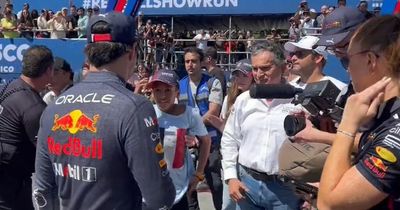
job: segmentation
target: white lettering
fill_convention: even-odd
[[[109,0],[102,0],[101,3],[101,7],[102,9],[106,9],[108,4],[107,5],[108,1]]]
[[[63,169],[62,164],[58,163],[53,163],[55,174],[59,176],[64,176],[63,171]]]
[[[144,120],[146,127],[151,127],[155,125],[156,125],[156,123],[154,119],[153,120],[151,116],[150,116],[146,118],[144,118]]]
[[[78,95],[73,102],[74,103],[78,103],[76,102],[80,103],[83,103],[83,100],[82,95]]]
[[[224,5],[224,0],[220,0],[218,4],[218,0],[214,0],[214,3],[215,7],[223,7]]]
[[[173,3],[172,0],[164,0],[163,3],[162,7],[165,8],[167,8],[166,4],[167,5],[168,3],[169,6],[167,7],[172,8],[173,4],[172,6]]]
[[[230,6],[234,7],[238,7],[238,0],[226,0],[225,5],[225,7],[230,7]]]
[[[68,103],[72,104],[77,103],[97,103],[110,104],[115,95],[107,94],[100,97],[101,96],[97,96],[97,93],[88,93],[90,94],[82,95],[70,95],[62,96],[58,97],[56,101],[55,102],[56,105],[64,104],[68,104]]]
[[[100,7],[100,1],[102,0],[92,0],[92,4],[91,8],[93,8],[97,6],[98,7]]]
[[[96,180],[96,168],[90,167],[82,167],[82,180],[88,182],[95,182]]]
[[[186,7],[191,8],[210,8],[215,7],[219,8],[224,7],[237,7],[238,5],[238,0],[145,0],[140,8],[182,8]],[[101,0],[92,0],[96,2]]]
[[[400,139],[397,137],[393,135],[390,134],[386,136],[382,143],[383,143],[392,148],[400,149]]]
[[[154,8],[161,8],[161,1],[159,0],[154,0],[154,6],[153,4]]]
[[[179,4],[178,3],[179,0],[176,0],[174,2],[174,6],[177,8],[183,8],[184,7],[186,3],[185,0],[180,0],[182,2]]]
[[[213,0],[204,0],[203,5],[203,7],[213,7],[212,3],[210,2]]]
[[[201,0],[187,0],[188,7],[194,7],[194,5],[195,3],[195,7],[200,7],[201,4]]]
[[[0,73],[13,73],[14,71],[14,67],[12,66],[0,66]]]
[[[16,56],[12,55],[9,54],[9,51],[14,51],[18,48],[14,45],[8,45],[4,48],[3,53],[3,55],[4,59],[10,62],[12,62],[16,60]]]
[[[395,128],[391,128],[389,131],[390,133],[399,134],[400,132],[400,127],[393,127]]]

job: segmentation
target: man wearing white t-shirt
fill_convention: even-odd
[[[346,93],[347,89],[347,85],[344,83],[332,77],[324,75],[323,69],[327,61],[327,53],[324,46],[315,47],[320,38],[313,36],[305,36],[297,42],[289,42],[285,43],[284,47],[286,51],[290,53],[291,60],[293,65],[291,73],[301,76],[299,78],[294,80],[289,83],[296,87],[304,89],[308,83],[318,82],[325,80],[329,80],[336,86],[341,90],[341,93]],[[334,134],[322,131],[318,131],[318,135],[312,135],[317,139],[316,141],[320,143],[325,143],[329,144],[334,138]],[[305,129],[293,137],[294,140],[299,139],[309,138],[309,136],[305,133],[307,129]]]
[[[323,69],[327,61],[327,53],[324,46],[320,46],[313,49],[314,45],[318,42],[319,38],[314,36],[305,36],[297,42],[289,42],[285,43],[284,47],[286,51],[290,53],[290,57],[293,65],[292,66],[291,73],[301,76],[299,78],[291,82],[291,84],[297,87],[301,88],[305,88],[305,85],[309,83],[322,81],[323,80],[329,80],[337,86],[341,90],[347,87],[346,84],[332,77],[324,75]]]
[[[201,30],[201,32],[194,37],[193,40],[197,41],[196,42],[197,49],[198,48],[202,50],[205,50],[206,46],[207,48],[207,43],[210,38],[211,38],[210,35],[203,30]]]

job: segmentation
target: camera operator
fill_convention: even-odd
[[[343,89],[347,88],[346,84],[332,77],[324,75],[323,69],[327,61],[327,54],[324,47],[320,46],[313,49],[315,45],[319,40],[319,38],[314,36],[304,36],[300,41],[296,42],[289,42],[285,43],[284,47],[286,51],[290,53],[290,57],[292,64],[292,69],[290,69],[291,73],[301,76],[295,80],[289,83],[296,87],[304,89],[308,83],[319,82],[319,81],[330,80],[338,89],[347,91]],[[333,139],[333,135],[327,133],[319,132],[318,135],[314,135],[315,141],[322,143],[328,143]],[[303,136],[303,132],[301,132],[292,138],[294,139],[301,140]]]
[[[364,24],[356,31],[351,39],[347,52],[349,60],[349,71],[353,81],[354,88],[357,93],[349,97],[331,150],[323,170],[318,197],[318,205],[320,209],[399,209],[398,199],[400,194],[400,177],[399,173],[400,163],[398,159],[400,155],[399,136],[400,93],[399,77],[400,67],[400,18],[393,16],[385,16],[383,17],[373,18]],[[353,164],[351,156],[354,146],[358,147],[358,152]],[[364,132],[359,141],[355,134],[363,128]]]
[[[296,106],[290,103],[291,99],[273,99],[271,100],[250,98],[249,90],[239,95],[232,109],[224,130],[221,142],[221,151],[223,158],[222,163],[224,174],[224,180],[228,182],[230,195],[233,200],[239,204],[240,208],[246,210],[263,208],[272,209],[284,208],[287,209],[299,209],[299,200],[294,193],[292,188],[278,179],[278,152],[286,136],[283,126],[284,118],[290,113],[296,110]],[[274,44],[263,43],[259,43],[253,48],[251,61],[253,68],[253,74],[257,84],[282,84],[287,82],[283,79],[283,73],[285,69],[285,59],[284,54],[281,48]]]

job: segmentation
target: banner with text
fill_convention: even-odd
[[[34,45],[44,45],[51,49],[54,56],[62,57],[70,63],[72,68],[75,72],[80,71],[82,65],[84,61],[84,54],[83,52],[86,41],[84,40],[69,40],[41,39],[29,40],[21,38],[22,39],[0,39],[0,82],[2,83],[6,80],[18,77],[20,75],[22,68],[22,64],[23,52],[31,46]]]
[[[241,15],[264,14],[271,14],[294,13],[298,8],[300,0],[143,0],[143,2],[140,10],[146,15],[218,15]],[[37,9],[39,10],[44,8],[51,9],[55,11],[59,10],[63,7],[68,7],[71,5],[75,5],[79,7],[89,8],[98,7],[104,11],[107,7],[108,0],[64,0],[50,1],[37,0],[29,2],[32,9]],[[308,0],[310,8],[314,8],[318,13],[322,5],[331,5],[336,6],[338,0]],[[383,0],[370,0],[369,9],[371,10],[375,7],[382,5]],[[28,2],[25,0],[14,0],[15,10],[18,11],[22,9],[23,3]],[[356,7],[360,0],[347,0],[347,5],[351,7]]]

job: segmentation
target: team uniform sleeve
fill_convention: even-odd
[[[237,100],[234,105],[226,123],[221,141],[221,146],[222,162],[222,166],[224,173],[224,180],[228,180],[232,178],[237,178],[237,172],[236,167],[237,163],[237,159],[239,151],[239,146],[242,138],[240,125],[241,123],[240,117],[241,113],[240,104],[239,100]]]
[[[203,122],[202,118],[198,112],[194,109],[188,106],[187,105],[186,109],[190,109],[187,113],[189,114],[190,124],[188,132],[189,135],[198,136],[204,136],[208,135],[208,132]]]
[[[33,196],[35,207],[35,209],[42,209],[46,210],[59,209],[59,201],[57,193],[57,187],[52,163],[49,157],[47,146],[47,134],[50,129],[49,124],[43,122],[53,122],[48,119],[44,120],[42,119],[39,130],[38,135],[35,164],[35,172],[33,180]],[[46,114],[44,114],[42,118],[46,118]]]
[[[395,126],[382,133],[377,136],[359,161],[356,165],[357,170],[372,184],[379,190],[385,193],[392,194],[398,193],[400,188],[400,134],[399,136],[400,127]]]
[[[148,100],[137,107],[137,111],[130,116],[127,121],[122,124],[124,132],[124,148],[127,155],[129,167],[141,191],[145,207],[149,209],[159,209],[171,207],[175,198],[175,189],[168,172],[166,162],[164,158],[163,148],[161,144],[160,138],[155,138],[154,142],[151,137],[153,135],[160,136],[157,120],[153,107]]]

